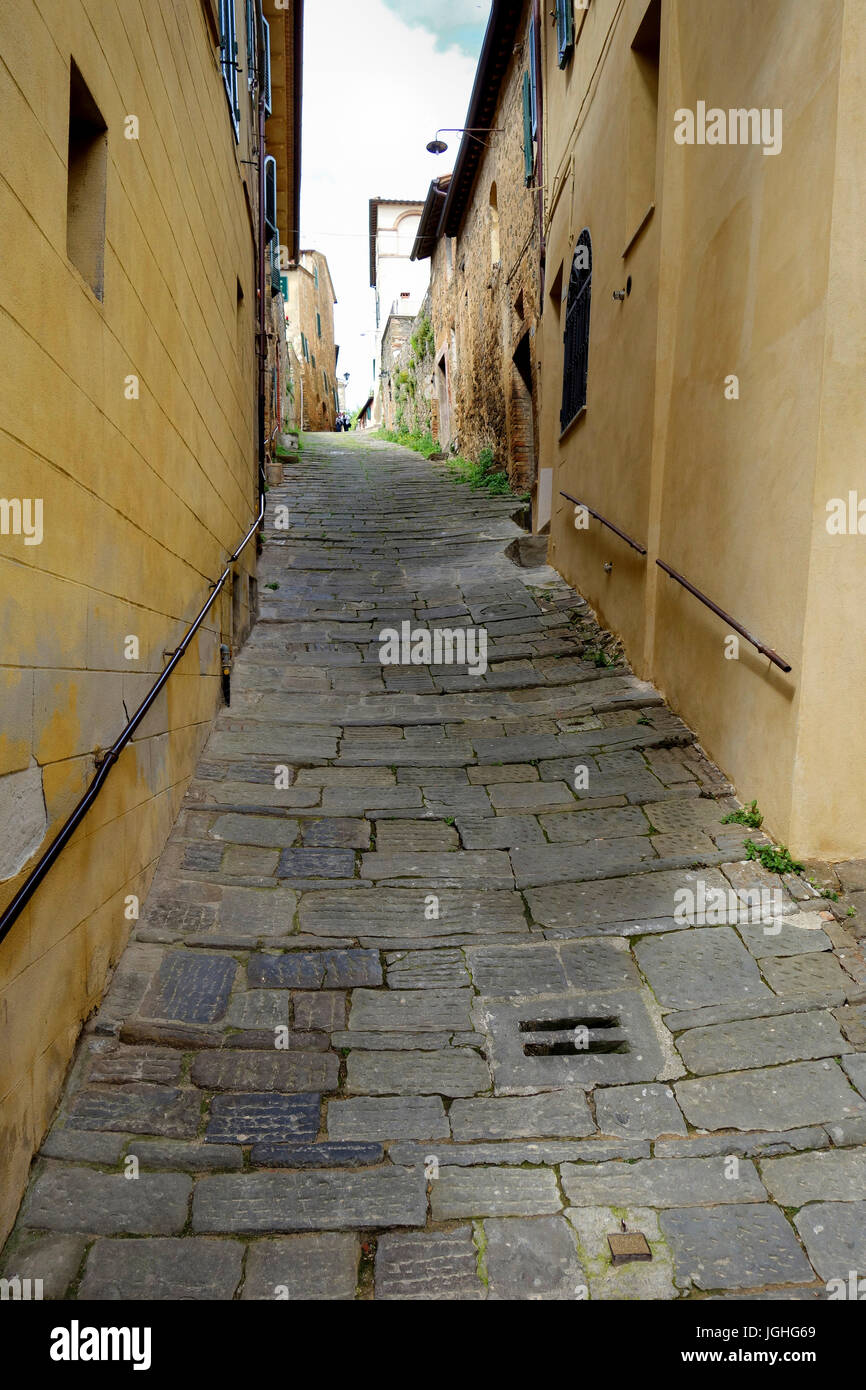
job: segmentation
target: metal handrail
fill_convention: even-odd
[[[119,756],[158,697],[224,585],[234,564],[263,520],[265,512],[265,494],[260,480],[260,502],[258,515],[228,561],[210,596],[199,612],[179,646],[175,649],[168,664],[109,749],[99,760],[94,778],[54,839],[0,917],[0,943],[4,940],[16,920],[53,865],[96,799]]]
[[[685,588],[702,603],[734,629],[739,634],[780,669],[786,673],[792,671],[792,666],[776,652],[751,634],[746,628],[678,572],[661,559],[656,559],[655,564]],[[646,555],[647,549],[635,541],[613,523],[585,503],[579,501],[568,493],[560,490],[560,496],[585,510],[641,554]]]
[[[583,508],[596,519],[616,534],[641,555],[647,555],[647,549],[629,536],[612,522],[600,514],[587,504],[579,501],[565,491],[560,491],[559,495],[575,505]]]
[[[790,672],[793,668],[780,655],[753,636],[745,627],[693,585],[683,576],[661,559],[656,559],[655,563],[714,613],[722,619],[769,660],[784,672]]]

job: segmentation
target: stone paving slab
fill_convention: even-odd
[[[25,1204],[24,1217],[27,1226],[57,1231],[79,1231],[97,1234],[164,1235],[179,1233],[186,1223],[192,1180],[182,1173],[143,1174],[134,1182],[121,1175],[107,1175],[88,1169],[52,1164],[38,1175]]]
[[[347,1064],[347,1089],[350,1093],[371,1095],[408,1094],[458,1096],[470,1096],[487,1089],[491,1083],[489,1070],[483,1059],[471,1049],[457,1048],[439,1052],[409,1051],[397,1052],[351,1051]]]
[[[866,1192],[866,1148],[807,1153],[770,1159],[761,1164],[762,1178],[770,1194],[779,1205],[790,1208],[796,1208],[813,1201],[828,1202],[848,1200],[853,1192]]]
[[[334,1232],[255,1240],[248,1248],[243,1289],[240,1297],[244,1300],[317,1300],[342,1301],[355,1299],[360,1253],[359,1241],[356,1235]]]
[[[676,1298],[680,1291],[675,1279],[674,1265],[670,1249],[659,1228],[659,1213],[648,1208],[618,1206],[615,1211],[608,1206],[569,1208],[564,1214],[575,1233],[579,1257],[585,1273],[587,1290],[583,1296],[595,1301],[666,1300]],[[628,1231],[641,1231],[646,1238],[652,1254],[652,1260],[613,1266],[607,1237],[622,1231],[623,1221]]]
[[[157,1237],[149,1240],[98,1239],[90,1250],[79,1294],[80,1299],[117,1301],[164,1300],[231,1300],[240,1282],[244,1249],[239,1241],[190,1238]]]
[[[563,1189],[572,1206],[633,1205],[663,1208],[764,1201],[767,1195],[753,1164],[746,1159],[738,1163],[735,1178],[730,1175],[725,1158],[650,1159],[633,1163],[614,1162],[596,1165],[562,1165],[561,1173]]]
[[[378,1242],[375,1266],[375,1291],[377,1299],[420,1300],[477,1300],[485,1298],[487,1291],[478,1274],[478,1255],[470,1226],[463,1226],[449,1231],[434,1231],[423,1233],[386,1233]]]
[[[501,1097],[453,1101],[449,1111],[451,1132],[455,1141],[548,1137],[582,1137],[592,1133],[595,1128],[586,1098],[582,1091],[574,1089],[567,1091],[554,1091],[526,1097]]]
[[[595,1113],[598,1126],[603,1133],[633,1138],[656,1138],[661,1135],[684,1135],[688,1132],[671,1087],[661,1084],[624,1085],[607,1088],[597,1088],[593,1095]]]
[[[199,1179],[193,1199],[192,1224],[196,1232],[281,1232],[400,1226],[423,1226],[428,1215],[424,1176],[401,1168],[377,1168],[373,1169],[316,1171],[312,1173],[279,1172],[216,1176]]]
[[[862,1300],[859,1283],[866,1264],[866,1201],[815,1202],[801,1209],[795,1217],[794,1222],[810,1260],[820,1277],[825,1280],[841,1280],[846,1296],[850,1297],[851,1284],[849,1272],[854,1271],[857,1276],[858,1300]]]
[[[534,1170],[514,1168],[475,1167],[471,1168],[440,1166],[438,1178],[431,1184],[431,1212],[435,1221],[471,1216],[526,1215],[541,1215],[560,1211],[562,1205],[554,1173],[548,1169]]]
[[[663,1008],[679,1010],[717,1003],[726,999],[751,1001],[772,996],[760,976],[757,965],[730,926],[698,927],[682,933],[666,934],[639,942],[635,945],[635,956]]]
[[[782,1130],[866,1115],[866,1103],[852,1090],[839,1066],[833,1061],[796,1063],[767,1069],[731,1073],[698,1080],[686,1080],[674,1084],[675,1094],[688,1122],[699,1130],[730,1129],[749,1130],[769,1127]]]
[[[328,1106],[327,1125],[330,1138],[348,1140],[445,1138],[449,1133],[449,1125],[442,1101],[438,1096],[397,1096],[377,1098],[360,1097],[352,1099],[331,1101]]]
[[[825,1057],[836,1057],[851,1050],[829,1012],[823,1011],[749,1020],[690,1030],[677,1036],[677,1047],[689,1071],[697,1075],[717,1073],[725,1069],[736,1070]]]
[[[338,1076],[338,1062],[333,1054],[293,1052],[272,1052],[239,1051],[232,1053],[200,1052],[194,1059],[190,1076],[193,1084],[207,1090],[244,1092],[251,1091],[295,1092],[330,1091],[336,1088]]]
[[[718,1289],[757,1288],[768,1284],[811,1283],[815,1274],[802,1252],[790,1227],[779,1209],[769,1205],[748,1204],[709,1209],[687,1208],[662,1211],[659,1217],[661,1232],[673,1249],[677,1278],[689,1281],[701,1290]]]
[[[488,1218],[483,1221],[485,1267],[489,1301],[538,1300],[572,1301],[586,1296],[585,1275],[578,1258],[573,1231],[561,1216],[532,1218]]]

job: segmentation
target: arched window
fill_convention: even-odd
[[[497,187],[495,181],[491,185],[489,198],[490,210],[491,264],[496,267],[500,262],[500,243],[499,220]]]
[[[564,343],[564,361],[562,406],[560,420],[562,431],[566,428],[586,405],[589,342],[592,259],[590,231],[585,228],[579,235],[573,257],[568,289]]]

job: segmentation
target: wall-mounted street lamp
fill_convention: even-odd
[[[440,137],[443,132],[448,133],[468,133],[483,145],[487,143],[480,139],[480,134],[501,133],[503,128],[440,128],[436,133],[436,137],[426,145],[427,151],[433,154],[441,154],[447,151],[448,145]]]

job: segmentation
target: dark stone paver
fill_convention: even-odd
[[[150,991],[143,1001],[139,1011],[146,1017],[161,1019],[173,1019],[193,1023],[211,1023],[223,1016],[237,968],[236,962],[229,956],[212,956],[179,951],[170,953],[165,957]]]
[[[207,1141],[216,1144],[242,1144],[259,1143],[268,1140],[311,1140],[315,1138],[319,1128],[320,1098],[319,1094],[303,1094],[274,1096],[268,1093],[219,1094],[212,1099],[206,1134]]]

